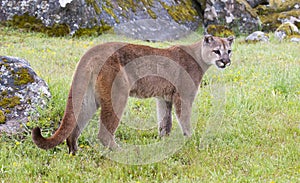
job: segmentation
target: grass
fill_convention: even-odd
[[[45,151],[37,148],[33,143],[29,133],[22,138],[16,137],[0,136],[0,182],[265,182],[269,183],[286,182],[300,182],[300,153],[299,149],[300,135],[300,63],[299,44],[288,42],[279,42],[272,38],[269,43],[245,44],[242,37],[235,42],[233,50],[233,64],[223,72],[211,67],[206,75],[196,101],[193,118],[196,122],[193,135],[183,146],[174,153],[162,160],[154,163],[142,165],[135,165],[119,163],[108,158],[107,153],[96,140],[97,128],[97,114],[92,120],[79,139],[81,150],[75,157],[67,154],[67,146],[63,144],[51,150]],[[76,65],[83,53],[96,44],[111,41],[119,41],[151,45],[157,47],[167,47],[174,44],[187,44],[197,39],[198,33],[185,39],[174,42],[154,43],[143,42],[113,35],[105,35],[95,38],[51,38],[37,33],[25,33],[5,28],[0,26],[0,55],[9,55],[27,59],[36,72],[48,83],[53,97],[50,102],[47,110],[43,110],[39,121],[32,121],[27,124],[29,129],[37,125],[42,126],[46,135],[52,133],[57,127],[62,117],[71,80]],[[116,134],[118,141],[122,143],[146,145],[163,141],[157,137],[157,129],[155,120],[154,101],[131,99],[128,105],[128,109]],[[135,130],[137,123],[131,122],[135,117],[141,121],[150,121],[143,126],[150,130]],[[174,123],[174,132],[179,127]]]

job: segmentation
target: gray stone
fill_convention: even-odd
[[[294,37],[289,40],[292,42],[300,43],[300,38],[298,38]]]
[[[211,24],[219,25],[221,24],[225,25],[234,30],[243,33],[250,33],[259,29],[260,23],[258,16],[255,10],[251,8],[251,6],[246,2],[248,1],[238,0],[207,0],[206,3],[206,7],[204,11],[204,23],[205,27],[206,27]]]
[[[152,19],[149,19],[145,20],[141,20],[133,21],[122,24],[119,25],[115,27],[115,32],[122,35],[125,35],[132,38],[137,39],[154,42],[161,41],[170,41],[178,39],[187,35],[191,32],[188,27],[179,24],[174,21],[167,21],[159,19],[154,20]]]
[[[250,5],[252,8],[255,8],[260,5],[269,5],[270,1],[268,0],[246,0]]]
[[[246,37],[246,42],[268,42],[269,40],[269,38],[264,32],[260,31],[256,31]]]
[[[56,24],[65,24],[69,26],[71,33],[75,33],[79,28],[91,28],[97,26],[103,26],[103,23],[113,27],[118,25],[137,20],[152,19],[162,19],[166,21],[174,21],[189,28],[191,30],[197,29],[201,20],[200,16],[197,12],[196,5],[193,0],[182,0],[184,1],[172,0],[146,1],[125,1],[113,0],[109,1],[93,0],[50,0],[46,1],[40,0],[2,0],[0,8],[0,21],[3,21],[12,19],[14,15],[23,15],[27,13],[31,16],[33,16],[42,21],[43,25],[50,27]]]
[[[282,40],[288,36],[300,34],[299,29],[298,30],[297,26],[290,22],[286,22],[282,24],[276,29],[275,33],[275,37],[280,40]]]
[[[35,119],[39,116],[38,112],[38,108],[44,108],[46,105],[48,100],[51,96],[49,89],[46,83],[40,78],[36,74],[30,66],[26,60],[18,58],[5,56],[0,56],[0,108],[1,114],[5,116],[5,121],[1,121],[0,128],[0,133],[4,132],[7,133],[15,133],[19,131],[22,131],[21,124],[26,122],[28,118]]]

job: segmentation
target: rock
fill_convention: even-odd
[[[285,38],[293,35],[297,35],[299,34],[299,30],[298,30],[297,26],[289,22],[286,22],[284,23],[277,28],[275,32],[275,37],[281,40]]]
[[[292,42],[300,43],[298,42],[300,42],[300,38],[298,37],[293,37],[289,40]]]
[[[0,56],[0,133],[4,132],[11,134],[20,131],[25,130],[20,127],[21,124],[26,122],[29,117],[33,119],[39,116],[36,109],[45,107],[48,100],[51,96],[47,84],[40,78],[36,74],[30,66],[26,60],[14,57]]]
[[[269,6],[258,6],[256,9],[258,13],[260,19],[262,23],[262,30],[265,32],[275,31],[282,23],[286,22],[290,22],[296,24],[299,28],[300,24],[300,14],[299,7],[300,3],[299,0],[271,0]]]
[[[260,23],[258,16],[255,10],[250,6],[246,0],[206,0],[206,7],[204,11],[204,24],[206,28],[209,24],[218,25],[223,25],[221,24],[228,26],[232,30],[243,33],[249,33],[258,30]],[[264,2],[263,0],[259,2]]]
[[[269,5],[270,1],[268,0],[246,0],[252,8],[254,8],[260,5]]]
[[[170,41],[178,39],[187,35],[191,32],[188,27],[179,24],[174,21],[167,21],[160,19],[152,20],[154,19],[149,19],[145,20],[141,20],[133,21],[122,24],[119,25],[115,27],[115,32],[122,35],[125,35],[132,38],[137,39],[154,42],[161,41]]]
[[[62,8],[66,7],[66,4],[70,3],[74,0],[59,0],[59,5],[60,3],[61,7],[64,7]]]
[[[218,25],[208,25],[208,27],[206,29],[206,33],[211,35],[221,37],[225,37],[234,36],[234,32],[227,27],[228,26]]]
[[[2,0],[0,11],[0,21],[8,21],[10,25],[17,25],[18,28],[25,28],[36,31],[44,32],[51,35],[58,36],[62,36],[72,33],[70,34],[80,35],[86,33],[95,35],[100,34],[104,31],[117,25],[138,20],[153,19],[161,19],[165,21],[175,22],[189,28],[189,30],[194,30],[198,28],[201,19],[197,11],[197,6],[194,0],[185,0],[181,1],[175,0],[141,1],[131,0],[122,1],[118,0],[105,0],[101,1],[95,0],[50,0],[46,1],[38,0]],[[89,32],[85,29],[90,29],[96,33]]]
[[[260,31],[256,31],[246,37],[246,42],[268,42],[269,40],[268,34],[267,36],[264,32]]]

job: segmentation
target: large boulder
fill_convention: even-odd
[[[48,100],[51,96],[47,85],[42,79],[38,77],[29,64],[26,60],[14,57],[0,56],[0,133],[4,132],[9,133],[15,133],[19,131],[22,131],[21,124],[26,122],[29,117],[33,119],[38,117],[38,108],[42,108],[45,107]]]
[[[268,31],[266,32],[275,31],[282,23],[289,22],[290,22],[300,27],[300,1],[298,0],[270,0],[270,5],[268,6],[259,6],[256,8],[259,16],[262,23],[262,27],[263,31]]]
[[[153,42],[162,41],[170,41],[181,38],[191,33],[191,30],[186,27],[187,26],[181,25],[179,24],[174,21],[167,21],[160,19],[150,19],[146,20],[140,20],[132,21],[122,24],[119,25],[115,27],[115,32],[118,34],[123,35],[136,39],[144,40]]]
[[[269,36],[265,33],[261,31],[256,31],[252,33],[246,37],[245,41],[249,43],[264,42],[268,42],[269,40]]]
[[[206,0],[206,7],[204,11],[204,23],[207,28],[209,24],[210,25],[218,25],[222,24],[227,26],[236,32],[249,33],[258,30],[260,26],[260,22],[258,16],[256,12],[250,5],[246,0]],[[260,1],[263,2],[265,1]]]
[[[175,22],[186,27],[190,30],[194,30],[198,28],[201,19],[197,11],[197,4],[192,0],[185,0],[181,1],[175,0],[142,1],[132,0],[76,0],[50,0],[46,1],[38,0],[3,0],[0,9],[0,21],[5,21],[9,20],[8,23],[23,28],[28,28],[32,30],[37,30],[52,35],[61,36],[69,34],[81,35],[84,34],[100,34],[102,32],[118,25],[137,20],[154,19],[160,19],[171,22]]]
[[[300,33],[298,28],[297,27],[297,26],[290,22],[286,22],[284,23],[277,28],[275,32],[275,37],[279,39],[280,40],[282,40],[286,38],[293,38],[293,36],[298,37],[299,37]]]

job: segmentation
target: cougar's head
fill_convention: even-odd
[[[224,68],[230,65],[231,64],[231,60],[230,60],[232,49],[231,51],[231,46],[234,40],[234,39],[233,35],[227,38],[222,38],[216,37],[209,35],[205,35],[203,42],[202,57],[204,61],[207,65],[215,65],[219,68]]]

